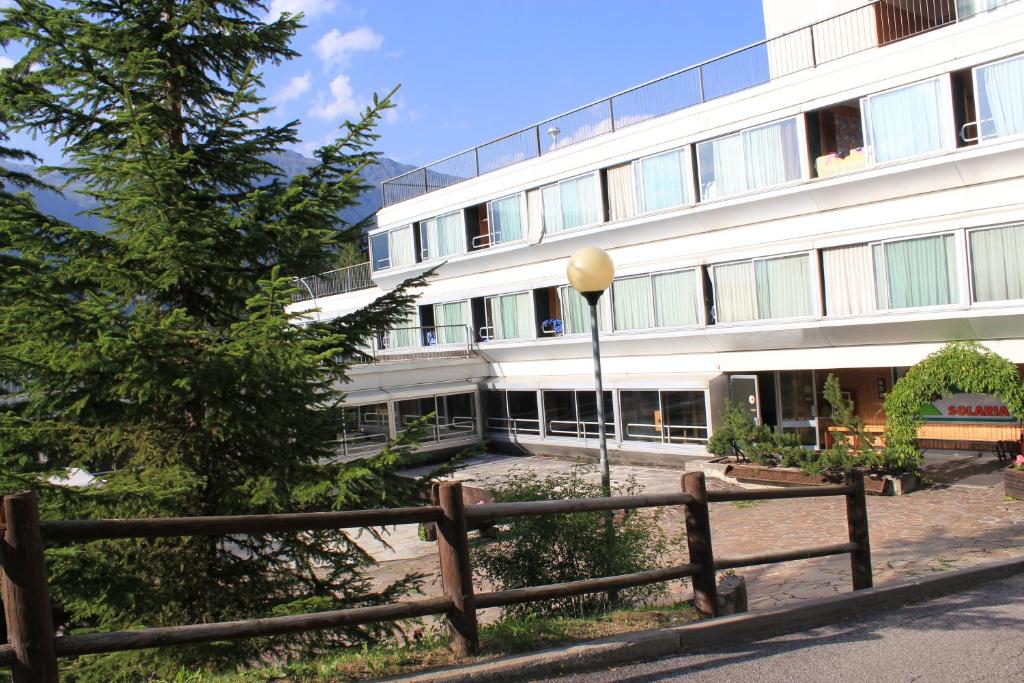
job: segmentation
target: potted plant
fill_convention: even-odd
[[[1006,496],[1017,499],[1024,500],[1024,454],[1017,456],[1013,464],[1004,471],[1004,488]]]

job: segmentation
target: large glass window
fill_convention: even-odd
[[[951,138],[946,129],[945,118],[949,98],[944,94],[945,88],[938,78],[875,95],[862,99],[863,118],[871,160],[880,163],[936,152],[948,146]]]
[[[556,436],[578,438],[596,438],[599,434],[599,424],[597,418],[597,407],[596,392],[555,390],[543,390],[543,396],[546,434],[550,436]],[[611,438],[615,433],[613,414],[612,392],[605,390],[604,395],[606,433]]]
[[[616,279],[612,286],[613,317],[615,330],[624,330],[647,329],[653,327],[653,300],[651,280],[649,274],[640,276]]]
[[[412,308],[404,319],[398,322],[382,337],[384,350],[402,349],[420,346],[423,341],[421,337],[418,316],[416,310]]]
[[[458,301],[433,305],[434,326],[433,330],[427,330],[427,344],[447,345],[456,344],[464,344],[469,341],[468,326],[470,322],[468,301]]]
[[[571,286],[561,286],[559,290],[559,294],[565,335],[591,333],[590,306],[584,297]],[[609,297],[606,293],[600,299],[598,305],[598,329],[602,332],[607,332],[611,330],[611,314]]]
[[[490,239],[489,244],[493,246],[499,244],[517,241],[524,238],[524,225],[521,195],[516,195],[492,201],[488,203],[488,213],[490,229]]]
[[[971,231],[969,237],[974,301],[979,302],[1014,300],[1024,299],[1024,226],[1020,225]]]
[[[533,319],[530,296],[528,292],[517,293],[496,296],[485,298],[485,327],[481,332],[481,336],[486,340],[500,340],[528,338],[533,336]]]
[[[691,204],[690,193],[689,164],[689,147],[654,155],[634,162],[638,203],[640,212],[651,212]]]
[[[1024,57],[1017,57],[1003,61],[975,68],[975,83],[978,133],[979,139],[985,140],[1024,134]]]
[[[811,292],[810,259],[806,254],[779,257],[716,265],[712,267],[712,277],[714,286],[715,320],[720,323],[763,319],[780,319],[813,316],[813,301]]]
[[[589,173],[542,188],[543,215],[545,232],[551,234],[599,223],[601,219],[601,193],[597,174]]]
[[[537,396],[536,391],[507,391],[497,390],[484,392],[486,423],[488,431],[515,436],[520,434],[535,435],[540,435],[540,425]]]
[[[389,412],[387,403],[343,407],[343,422],[341,431],[338,436],[342,455],[349,457],[371,455],[379,451],[389,440]]]
[[[698,162],[702,200],[721,198],[769,187],[800,179],[802,174],[800,146],[796,119],[785,120],[698,144]]]
[[[440,441],[474,435],[477,430],[475,405],[476,401],[474,392],[456,394],[415,398],[395,402],[395,408],[398,431],[404,431],[421,418],[433,414],[427,423],[429,431],[424,440]]]
[[[411,265],[416,262],[414,239],[412,225],[376,234],[370,238],[370,245],[372,269],[376,271],[391,268],[397,268]]]
[[[699,322],[699,291],[695,271],[687,270],[615,279],[612,288],[612,311],[615,331],[694,325]]]
[[[420,222],[421,249],[423,261],[435,259],[463,253],[466,251],[466,239],[463,224],[463,215],[460,210]]]
[[[372,270],[376,271],[390,268],[389,239],[387,231],[370,236],[370,249]]]
[[[648,390],[626,391],[619,391],[620,401],[620,419],[623,426],[623,439],[628,440],[666,443],[700,443],[708,441],[708,434],[705,395],[704,391],[666,391]]]

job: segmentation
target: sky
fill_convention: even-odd
[[[382,94],[399,85],[397,104],[381,125],[378,147],[388,158],[421,166],[629,87],[764,38],[760,0],[717,0],[711,3],[680,0],[546,0],[267,0],[269,15],[303,12],[307,27],[299,32],[292,46],[303,56],[264,71],[265,95],[277,109],[267,123],[302,119],[300,152],[305,154],[334,137],[341,121],[357,116],[375,92]],[[41,153],[49,163],[60,159],[40,142],[23,138],[13,141]]]

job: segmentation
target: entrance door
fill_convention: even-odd
[[[735,403],[749,410],[756,424],[761,424],[760,404],[758,398],[758,377],[754,375],[733,375],[729,377],[730,385],[730,399]]]
[[[814,371],[807,371],[783,371],[777,373],[777,384],[780,425],[783,432],[796,434],[804,448],[818,448],[817,414],[818,415],[816,396]]]

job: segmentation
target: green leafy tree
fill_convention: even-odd
[[[336,215],[365,189],[359,173],[374,161],[374,127],[391,98],[376,99],[358,121],[343,123],[336,141],[316,150],[317,165],[287,181],[268,158],[283,145],[297,143],[297,123],[265,126],[259,69],[295,56],[288,44],[300,25],[293,15],[266,21],[260,4],[239,1],[69,0],[59,3],[22,0],[1,15],[0,45],[21,44],[27,52],[12,68],[0,70],[1,130],[33,133],[63,150],[69,182],[80,181],[98,205],[92,212],[111,227],[102,235],[42,215],[16,185],[32,179],[6,174],[0,206],[0,378],[21,387],[15,399],[0,401],[0,490],[37,489],[46,518],[80,518],[269,513],[395,505],[417,496],[416,484],[402,485],[389,473],[407,457],[417,435],[414,429],[375,459],[352,464],[331,463],[346,365],[374,332],[403,320],[422,278],[412,279],[359,312],[328,322],[294,320],[285,310],[295,291],[293,277],[333,268],[345,232]],[[366,572],[371,560],[342,532],[100,542],[49,549],[57,625],[70,632],[206,622],[379,603],[411,589],[417,577],[374,588]],[[275,652],[289,656],[375,636],[375,631],[348,629],[290,638],[81,658],[68,669],[73,680],[137,680],[208,662],[239,663]],[[78,489],[48,484],[72,466],[100,474],[94,485]]]

